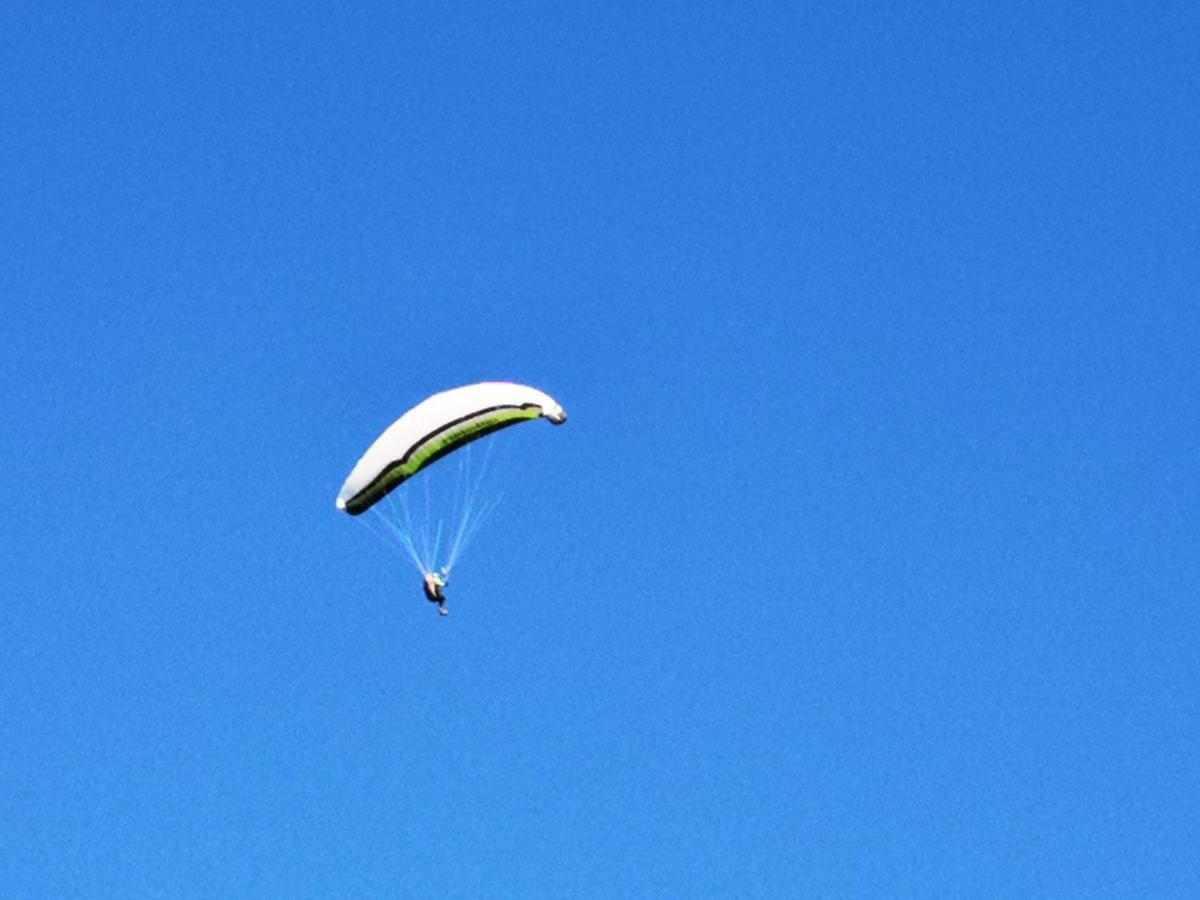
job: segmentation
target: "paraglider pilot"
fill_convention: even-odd
[[[435,602],[439,604],[439,614],[444,616],[448,614],[445,604],[444,588],[446,584],[445,577],[434,572],[429,572],[424,575],[423,587],[426,598],[430,602]]]

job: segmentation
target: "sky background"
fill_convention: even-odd
[[[697,896],[944,897],[1200,897],[1200,516],[1200,98],[1200,12],[1194,3],[657,3],[55,4],[0,5],[0,467],[6,479],[0,533],[0,894],[6,897]],[[438,389],[499,377],[550,391],[571,413],[561,430],[535,423],[505,432],[504,502],[454,574],[449,618],[435,616],[406,560],[333,506],[341,482],[375,435],[407,408]]]

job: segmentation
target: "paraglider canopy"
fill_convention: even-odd
[[[354,467],[337,496],[337,507],[354,516],[363,513],[406,480],[444,456],[486,435],[521,422],[544,418],[558,425],[566,421],[566,412],[552,397],[532,387],[508,382],[482,382],[434,394],[404,414],[379,436]]]

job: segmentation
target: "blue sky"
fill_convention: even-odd
[[[33,897],[662,896],[1195,896],[1200,893],[1198,728],[1200,340],[1200,13],[1186,3],[980,4],[357,4],[331,8],[14,3],[0,10],[0,466],[7,475],[0,599],[0,895]],[[494,377],[528,382],[555,394],[572,416],[562,430],[533,424],[505,433],[504,502],[456,572],[447,620],[430,610],[406,561],[333,506],[342,479],[373,437],[408,406],[443,388]]]

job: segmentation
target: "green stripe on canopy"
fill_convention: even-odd
[[[365,510],[405,480],[445,455],[474,440],[501,429],[520,422],[540,418],[543,410],[537,406],[500,408],[488,410],[486,415],[471,418],[430,436],[407,452],[404,459],[386,469],[369,485],[345,505],[348,513],[355,514]]]

